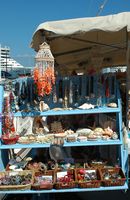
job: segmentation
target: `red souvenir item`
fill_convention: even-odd
[[[37,91],[39,96],[49,95],[51,93],[52,89],[52,87],[55,83],[54,65],[54,59],[50,50],[50,49],[49,45],[45,42],[41,45],[40,44],[40,48],[36,56],[36,67],[34,69],[34,81],[37,86]]]
[[[5,96],[4,109],[4,114],[5,114],[3,118],[3,124],[2,122],[3,128],[2,127],[3,135],[2,134],[1,138],[5,145],[6,144],[15,144],[17,141],[19,137],[15,132],[14,122],[14,118],[12,113],[11,112],[11,104],[10,104],[12,99],[11,99],[12,97],[10,92],[6,98]]]

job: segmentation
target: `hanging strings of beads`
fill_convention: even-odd
[[[49,95],[51,93],[53,85],[55,84],[54,64],[54,58],[50,50],[50,49],[49,45],[45,42],[44,43],[40,45],[40,48],[35,58],[36,62],[36,67],[35,65],[33,76],[34,74],[34,81],[37,87],[37,91],[39,96]]]

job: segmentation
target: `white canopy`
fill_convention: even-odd
[[[99,67],[105,66],[120,65],[126,65],[126,52],[129,36],[130,38],[130,12],[126,12],[113,15],[103,16],[87,18],[82,18],[63,20],[57,21],[47,22],[40,24],[34,33],[32,38],[31,47],[38,52],[39,46],[43,41],[47,41],[49,43],[57,64],[61,70],[65,71],[76,69],[81,69],[81,70],[85,69],[89,66],[95,65],[97,67],[99,64]]]

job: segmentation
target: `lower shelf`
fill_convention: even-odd
[[[11,191],[7,190],[3,191],[0,191],[0,194],[4,193],[7,194],[12,194],[16,193],[14,194],[18,193],[16,194],[29,193],[57,193],[72,192],[84,192],[91,191],[89,192],[94,191],[102,191],[117,190],[127,190],[128,188],[128,186],[126,182],[125,185],[121,186],[104,187],[96,188],[85,188],[81,189],[79,188],[67,189],[63,189],[55,190],[57,189],[47,190],[17,190]]]

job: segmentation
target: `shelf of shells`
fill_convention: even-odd
[[[24,148],[29,145],[32,147],[48,147],[54,144],[66,146],[84,146],[89,145],[87,146],[98,145],[118,145],[122,144],[122,137],[120,133],[120,129],[119,124],[116,124],[116,117],[117,117],[115,113],[110,113],[108,114],[96,114],[67,115],[63,116],[61,115],[57,116],[53,116],[41,117],[42,116],[34,117],[13,117],[12,115],[8,116],[8,115],[3,117],[3,133],[1,139],[1,144],[0,148]]]
[[[112,112],[115,120],[116,118],[116,113],[119,113],[121,109],[120,106],[119,92],[117,86],[116,77],[112,75],[84,76],[86,75],[81,76],[57,77],[56,82],[52,89],[51,93],[39,97],[37,88],[32,78],[23,78],[17,79],[9,84],[4,86],[4,99],[2,111],[2,136],[1,138],[2,144],[10,144],[12,145],[16,143],[26,145],[27,143],[31,144],[35,147],[34,143],[43,144],[43,143],[47,146],[54,143],[68,145],[86,145],[86,141],[89,146],[93,141],[97,144],[108,144],[108,140],[110,144],[121,144],[119,127],[113,128],[110,124],[104,126],[97,122],[99,118],[99,113],[112,115]],[[95,113],[97,113],[96,122],[92,124],[86,121],[82,126],[76,127],[76,118],[82,119],[91,117]],[[24,124],[22,129],[20,125],[20,121]],[[28,132],[27,124],[30,126],[29,131]],[[2,87],[1,89],[1,97],[2,95]],[[61,119],[63,115],[65,119]],[[51,117],[51,122],[48,121]],[[107,120],[106,116],[106,124]]]
[[[50,94],[47,87],[44,95],[38,95],[38,90],[32,78],[17,79],[8,85],[4,86],[4,93],[0,86],[0,94],[3,95],[3,108],[0,107],[1,118],[0,125],[1,143],[0,147],[2,160],[1,161],[2,165],[1,169],[5,168],[4,172],[0,172],[0,193],[28,193],[42,193],[60,192],[93,191],[127,189],[128,187],[126,183],[127,175],[127,171],[124,156],[126,152],[123,147],[122,125],[121,106],[120,96],[117,85],[116,77],[112,75],[84,76],[57,77],[55,83]],[[30,157],[22,156],[13,152],[18,149],[29,151]],[[9,162],[5,161],[7,148],[10,153],[10,157]]]

